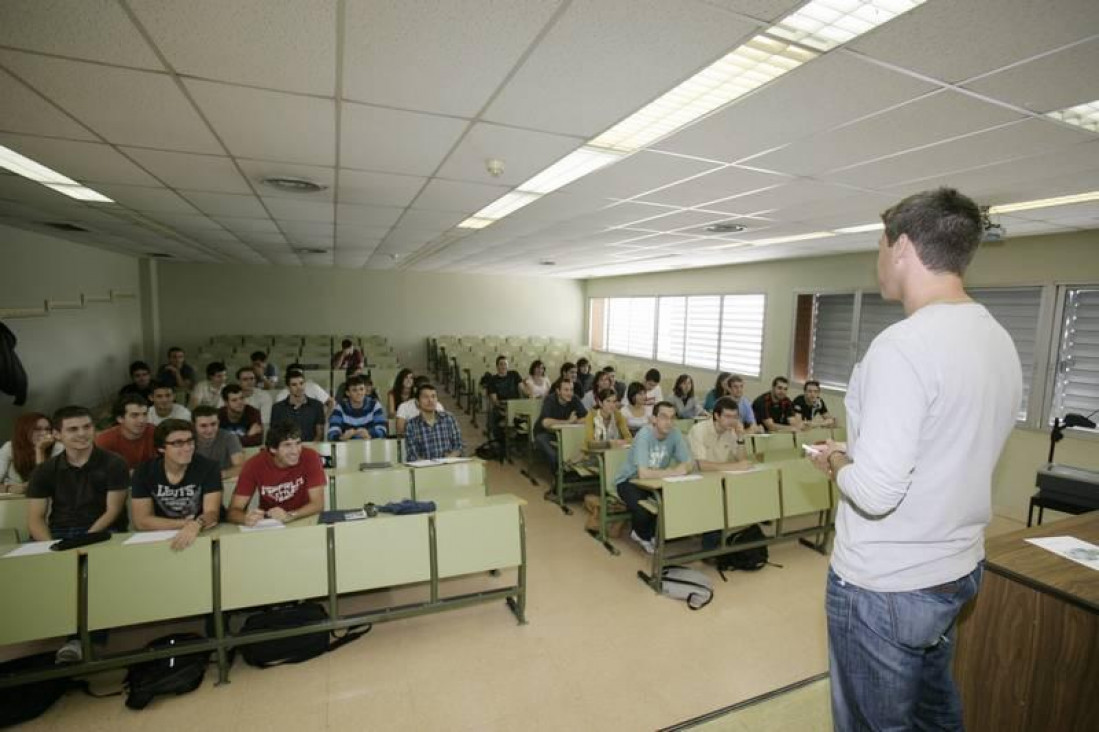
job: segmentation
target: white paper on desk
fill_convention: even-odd
[[[48,541],[30,542],[21,545],[17,548],[4,555],[4,558],[44,554],[50,551],[50,547],[61,540],[52,540]]]
[[[675,476],[664,478],[664,482],[685,482],[701,480],[703,476],[693,474],[691,475]]]
[[[240,532],[251,532],[273,530],[286,528],[284,524],[276,519],[270,518],[264,518],[252,526],[240,525]]]
[[[418,468],[423,467],[427,467],[440,465],[444,464],[442,460],[434,459],[423,459],[425,460],[407,461],[405,464],[409,466]]]
[[[177,530],[160,530],[137,532],[128,538],[122,544],[129,545],[153,543],[174,539],[179,532],[178,528]]]
[[[462,463],[471,461],[471,458],[461,457],[444,457],[439,460],[440,463],[445,464]]]
[[[747,473],[756,472],[763,469],[756,465],[750,465],[749,467],[732,470],[726,470],[722,471],[723,473],[736,474],[740,474]]]
[[[1026,539],[1027,542],[1052,552],[1094,570],[1099,570],[1099,546],[1081,540],[1070,536],[1057,536]]]

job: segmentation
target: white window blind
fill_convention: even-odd
[[[606,330],[604,341],[609,352],[624,354],[628,352],[630,325],[630,298],[609,298],[607,302]]]
[[[969,290],[970,296],[987,308],[990,313],[1009,334],[1014,342],[1021,363],[1023,380],[1023,394],[1017,419],[1026,420],[1027,408],[1035,366],[1042,291],[1041,287],[1022,287],[1020,288],[993,288]]]
[[[636,297],[630,298],[628,342],[626,351],[628,355],[646,358],[652,358],[654,352],[656,304],[656,297]]]
[[[658,320],[657,360],[675,363],[683,363],[686,332],[687,297],[663,297],[659,299]]]
[[[1063,417],[1069,413],[1088,415],[1099,408],[1099,288],[1069,288],[1065,294],[1064,312],[1058,354],[1054,400],[1050,419]]]
[[[820,382],[824,387],[845,388],[853,368],[852,353],[852,328],[855,294],[821,294],[814,297],[813,330],[810,352],[809,375]]]
[[[761,371],[763,333],[765,309],[765,296],[761,294],[725,295],[722,308],[719,369],[748,376],[759,376]]]
[[[720,334],[720,325],[722,314],[722,296],[699,296],[687,298],[686,345],[684,358],[676,362],[712,369],[717,365]],[[734,296],[726,296],[727,301]],[[670,298],[662,298],[662,301]]]

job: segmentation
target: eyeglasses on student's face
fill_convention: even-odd
[[[183,448],[195,445],[195,438],[184,438],[186,439],[181,439],[166,441],[164,445],[175,448]]]

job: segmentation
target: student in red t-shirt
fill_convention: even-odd
[[[112,412],[117,424],[112,427],[97,434],[94,441],[96,446],[115,453],[122,457],[131,471],[141,463],[158,457],[153,438],[154,427],[148,423],[148,402],[142,395],[133,393],[127,393],[119,397],[113,408]]]
[[[245,463],[238,479],[228,514],[229,522],[251,526],[264,518],[271,518],[285,523],[318,513],[322,510],[324,493],[327,483],[320,456],[316,451],[302,446],[300,428],[292,422],[281,422],[270,426],[265,441],[265,450],[254,456]],[[259,493],[258,510],[246,511],[247,507],[253,495],[258,489]]]

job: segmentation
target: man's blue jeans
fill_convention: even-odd
[[[942,585],[909,592],[874,592],[844,581],[829,568],[826,599],[833,720],[836,732],[859,730],[963,730],[961,703],[951,673],[956,620],[961,608],[977,594],[984,565],[980,565],[969,574]]]

